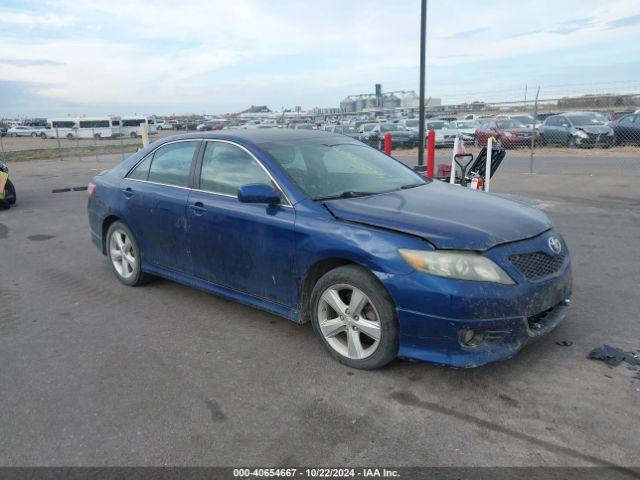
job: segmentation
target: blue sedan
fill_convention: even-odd
[[[567,315],[572,283],[568,246],[545,214],[533,208],[489,194],[425,179],[398,161],[351,138],[326,132],[272,129],[188,134],[160,139],[113,168],[96,176],[89,186],[88,212],[93,243],[107,256],[118,280],[130,286],[142,285],[156,275],[221,295],[287,318],[299,324],[311,322],[322,345],[335,359],[354,368],[374,369],[400,357],[468,368],[514,356],[522,347],[553,329]]]

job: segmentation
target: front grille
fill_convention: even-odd
[[[543,252],[534,252],[532,253],[520,254],[512,255],[508,257],[512,263],[526,279],[534,281],[553,274],[557,272],[563,265],[566,256],[563,253],[555,256],[551,256]]]

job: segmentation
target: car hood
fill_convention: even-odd
[[[436,248],[483,251],[500,244],[516,241],[536,236],[552,227],[550,220],[543,212],[519,202],[505,199],[495,195],[451,185],[438,181],[434,181],[422,186],[373,196],[325,201],[327,208],[339,219],[397,231],[421,237],[433,244]]]
[[[504,132],[508,132],[516,134],[530,134],[531,132],[531,128],[528,128],[519,127],[515,128],[503,129]]]
[[[575,127],[576,129],[585,131],[586,133],[595,134],[605,134],[611,131],[611,127],[610,127],[606,125],[587,125],[583,126],[577,126]]]

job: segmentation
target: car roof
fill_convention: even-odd
[[[267,129],[223,130],[204,132],[195,132],[162,138],[166,141],[190,139],[211,139],[234,140],[246,141],[258,145],[262,143],[274,142],[301,141],[313,139],[324,139],[335,138],[344,139],[344,136],[320,130],[290,129],[271,128]]]

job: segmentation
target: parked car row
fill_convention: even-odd
[[[615,145],[640,145],[640,114],[636,113],[625,115],[613,121],[608,120],[608,117],[597,112],[581,112],[577,111],[548,116],[543,122],[539,122],[531,116],[516,115],[512,116],[499,116],[484,122],[476,132],[476,145],[485,146],[489,137],[494,137],[497,143],[506,148],[529,145],[533,135],[536,145],[559,145],[571,148],[580,147],[596,147],[609,148]]]

